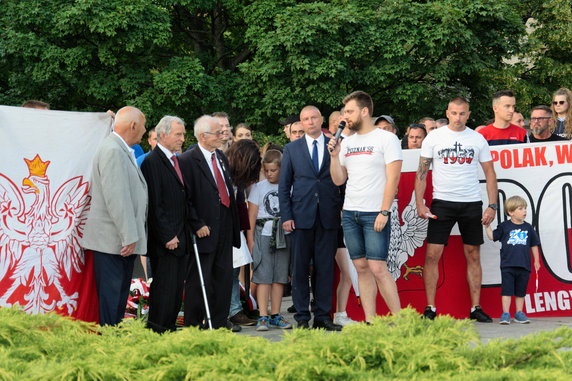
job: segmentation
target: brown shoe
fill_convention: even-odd
[[[253,326],[255,325],[257,321],[249,318],[243,311],[240,311],[231,317],[229,319],[232,323],[244,326]]]

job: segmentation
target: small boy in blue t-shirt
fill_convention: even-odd
[[[539,249],[540,241],[538,235],[532,226],[525,221],[527,210],[527,203],[522,197],[513,196],[505,201],[505,212],[511,219],[499,224],[493,232],[490,225],[486,225],[486,233],[489,239],[496,241],[501,241],[501,265],[502,287],[501,291],[503,312],[500,318],[500,324],[510,324],[510,312],[511,298],[514,294],[516,310],[514,321],[520,323],[529,323],[528,317],[522,312],[531,268],[530,253],[532,249],[534,260],[534,265],[536,272],[540,268],[539,257]]]

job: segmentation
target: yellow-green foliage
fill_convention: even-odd
[[[32,380],[36,379],[87,380],[341,380],[419,379],[508,380],[569,380],[572,376],[572,329],[565,328],[526,337],[518,340],[492,341],[486,344],[481,343],[471,322],[443,317],[430,321],[421,319],[415,311],[407,309],[395,317],[378,318],[372,326],[358,325],[347,327],[339,334],[313,330],[294,330],[276,344],[261,338],[241,336],[224,331],[201,331],[193,328],[160,336],[144,328],[142,322],[132,321],[117,328],[107,327],[101,328],[53,315],[29,316],[15,309],[0,309],[0,380]]]

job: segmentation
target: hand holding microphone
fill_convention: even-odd
[[[334,136],[330,141],[328,145],[328,149],[332,155],[333,153],[334,155],[334,151],[337,145],[341,135],[346,125],[346,121],[342,120],[339,124],[338,128]]]

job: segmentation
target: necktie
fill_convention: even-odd
[[[216,156],[214,151],[211,156],[212,164],[219,195],[221,202],[224,206],[229,207],[230,205],[230,200],[224,179],[218,167],[216,160]]]
[[[316,172],[317,174],[319,171],[319,162],[318,153],[317,140],[314,140],[313,142],[313,146],[312,159],[313,165]]]
[[[179,166],[178,159],[176,155],[173,155],[171,158],[174,164],[174,168],[182,184],[184,184],[184,183],[181,171]]]

